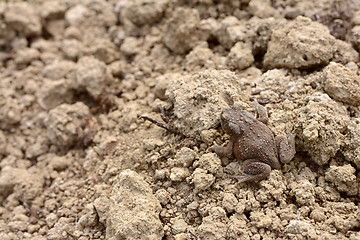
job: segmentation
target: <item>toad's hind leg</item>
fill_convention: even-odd
[[[268,177],[270,175],[271,169],[270,165],[267,164],[259,160],[255,159],[248,159],[243,162],[243,175],[239,176],[235,176],[236,179],[238,179],[239,183],[255,181],[259,181],[264,179]]]
[[[283,136],[281,135],[276,137],[275,140],[277,146],[279,158],[282,163],[286,163],[290,162],[293,158],[296,152],[295,147],[295,134],[289,134],[288,137]]]

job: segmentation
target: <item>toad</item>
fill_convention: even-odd
[[[224,131],[230,136],[229,143],[225,146],[220,146],[215,144],[209,149],[221,156],[234,157],[238,160],[243,162],[243,175],[234,177],[238,179],[239,183],[246,182],[263,180],[269,176],[272,169],[280,169],[280,163],[287,163],[294,157],[295,151],[295,134],[288,134],[288,137],[280,136],[275,137],[272,131],[265,125],[268,121],[267,110],[256,101],[254,101],[256,118],[236,104],[229,108],[223,110],[220,116],[221,125]]]

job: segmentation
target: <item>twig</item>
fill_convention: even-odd
[[[154,119],[147,116],[139,116],[140,119],[144,119],[149,121],[158,126],[165,129],[170,132],[175,134],[179,134],[179,132],[174,129],[167,124],[166,123],[162,123]]]

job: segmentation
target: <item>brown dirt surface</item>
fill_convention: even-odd
[[[0,239],[64,240],[109,239],[177,239],[360,239],[360,8],[360,0],[285,1],[281,0],[186,0],[64,0],[0,1]],[[243,166],[235,159],[219,156],[207,150],[214,143],[226,143],[228,139],[220,125],[220,112],[236,103],[254,115],[253,99],[265,106],[269,116],[269,127],[275,135],[296,134],[296,153],[294,159],[279,170],[272,170],[268,178],[259,182],[238,184],[233,177]],[[160,122],[155,124],[149,118]]]

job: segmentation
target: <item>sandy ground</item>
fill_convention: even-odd
[[[115,1],[87,0],[33,1],[0,1],[0,239],[60,240],[65,239],[168,239],[360,239],[360,79],[359,75],[360,27],[360,4],[358,0],[314,1],[254,0],[250,1],[230,0],[129,0]],[[273,170],[268,178],[259,182],[238,184],[232,176],[241,169],[241,161],[219,156],[207,150],[214,142],[221,144],[229,140],[219,124],[221,111],[236,103],[254,115],[252,102],[255,98],[266,108],[269,116],[268,125],[275,135],[296,133],[296,155],[290,163],[284,164],[280,170]],[[173,133],[138,116],[146,116],[166,125]]]

